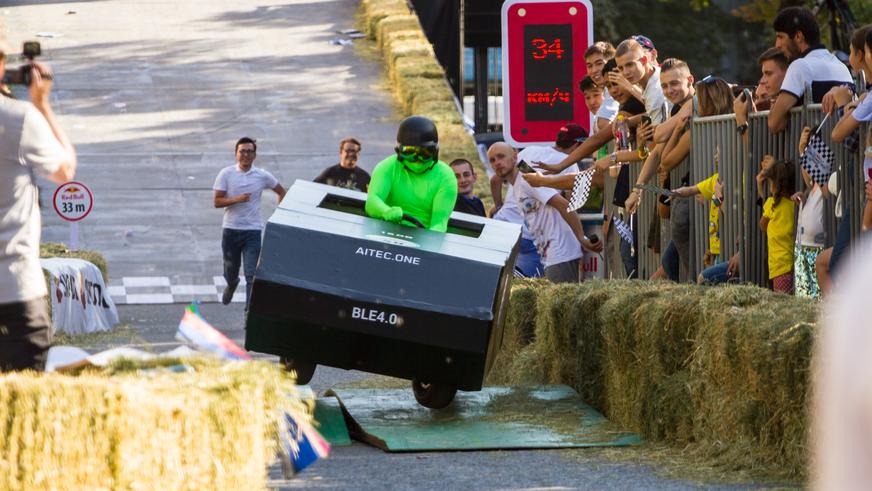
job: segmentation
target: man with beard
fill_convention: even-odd
[[[790,109],[796,105],[801,104],[807,87],[811,88],[813,102],[819,103],[832,87],[843,85],[853,86],[853,80],[847,67],[828,51],[820,41],[820,31],[813,13],[808,9],[801,7],[787,7],[779,12],[773,22],[773,28],[776,33],[775,46],[791,61],[784,78],[780,92],[768,116],[769,131],[776,134],[786,128]]]
[[[371,178],[370,174],[356,166],[361,149],[361,144],[356,138],[345,138],[340,143],[340,159],[339,163],[327,168],[318,176],[314,180],[314,182],[349,189],[356,189],[366,193]]]

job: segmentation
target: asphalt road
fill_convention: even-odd
[[[355,441],[351,447],[335,447],[328,459],[318,462],[292,479],[284,480],[278,465],[269,468],[270,486],[277,489],[346,489],[363,490],[408,489],[442,491],[447,489],[506,490],[625,489],[679,490],[690,489],[761,489],[759,484],[725,485],[664,478],[653,465],[635,463],[625,457],[616,461],[596,449],[390,453]],[[121,322],[129,327],[118,331],[116,335],[95,337],[95,341],[79,345],[93,352],[122,344],[161,352],[179,346],[174,335],[185,304],[156,306],[128,305],[118,307]],[[244,340],[243,309],[241,304],[222,305],[213,303],[200,305],[201,313],[212,325],[242,346]],[[319,395],[335,384],[371,378],[371,374],[321,366],[317,369],[309,386]],[[276,360],[273,356],[257,355],[264,358]]]

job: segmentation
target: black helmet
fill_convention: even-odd
[[[397,143],[402,146],[431,146],[438,145],[438,136],[437,129],[433,121],[428,118],[421,116],[411,116],[402,121],[399,127],[397,135]]]

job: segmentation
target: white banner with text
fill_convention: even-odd
[[[99,269],[92,263],[81,259],[71,258],[41,258],[42,268],[48,272],[50,277],[49,292],[52,305],[52,321],[55,332],[62,332],[70,334],[81,334],[110,330],[118,321],[118,314]]]

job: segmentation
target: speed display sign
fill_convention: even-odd
[[[559,129],[567,123],[576,123],[590,131],[590,116],[578,87],[580,81],[587,75],[583,53],[592,42],[593,28],[592,6],[588,0],[547,1],[543,0],[506,0],[502,8],[502,33],[504,124],[503,135],[505,140],[516,147],[537,144],[552,144]]]

